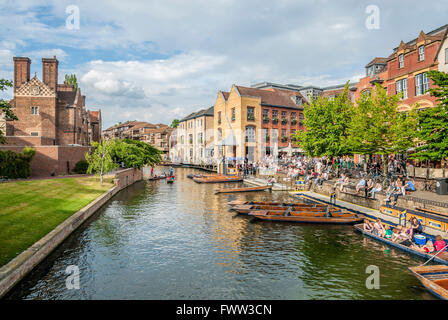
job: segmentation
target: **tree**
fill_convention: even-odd
[[[85,156],[86,160],[89,164],[87,171],[87,173],[98,173],[100,177],[100,184],[104,183],[103,182],[103,174],[118,168],[118,165],[113,161],[112,156],[114,141],[112,140],[103,140],[100,142],[92,142],[92,146],[93,148],[90,153],[86,153]]]
[[[435,71],[429,71],[428,75],[437,87],[429,89],[431,95],[437,97],[438,105],[432,108],[428,108],[419,112],[418,115],[418,129],[416,133],[418,139],[423,145],[416,147],[416,152],[409,157],[420,160],[431,160],[438,161],[448,157],[448,74],[443,72]]]
[[[408,149],[415,145],[414,137],[415,139],[416,117],[415,112],[401,113],[397,111],[397,105],[400,99],[401,95],[388,95],[384,88],[377,84],[370,94],[365,94],[357,101],[357,105],[354,109],[353,116],[349,125],[349,137],[347,142],[353,153],[368,155],[378,154],[385,155],[397,153],[406,153]]]
[[[75,74],[73,74],[67,75],[69,74],[65,75],[65,83],[72,85],[75,91],[77,90],[78,86],[77,79]]]
[[[353,104],[348,96],[349,86],[348,81],[342,94],[334,98],[319,97],[317,100],[312,99],[310,104],[304,108],[304,125],[307,130],[297,132],[293,135],[293,139],[297,141],[298,145],[306,151],[309,156],[327,156],[331,158],[338,156],[350,154],[350,150],[347,146],[348,126],[353,112]]]
[[[173,128],[177,128],[179,124],[179,120],[178,119],[174,119],[171,124],[170,126]]]
[[[130,168],[140,168],[146,165],[152,166],[161,162],[161,151],[150,145],[144,142],[130,139],[124,139],[122,140],[113,140],[113,145],[111,154],[114,161],[119,163],[123,162],[125,167]]]
[[[17,120],[19,119],[14,115],[14,114],[11,109],[11,105],[10,105],[9,101],[1,99],[0,100],[0,117],[3,117],[4,119]],[[0,92],[3,91],[7,90],[8,87],[12,87],[13,85],[12,81],[4,79],[0,79]],[[0,144],[5,144],[6,140],[4,136],[4,132],[3,132],[0,127]]]

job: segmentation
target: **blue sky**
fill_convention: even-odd
[[[416,38],[421,29],[427,32],[448,23],[448,5],[446,0],[428,2],[409,0],[381,1],[309,1],[287,0],[272,1],[260,0],[207,0],[123,1],[99,0],[94,2],[81,0],[63,1],[0,0],[0,78],[13,78],[12,56],[29,56],[32,60],[31,71],[41,77],[41,58],[56,55],[59,61],[60,82],[66,73],[76,73],[83,94],[87,95],[87,107],[93,110],[101,108],[105,128],[119,121],[134,120],[168,123],[191,112],[214,104],[218,90],[229,90],[232,84],[247,85],[262,81],[323,86],[343,83],[348,80],[356,81],[364,75],[364,66],[376,56],[388,56],[401,40],[407,41]],[[66,9],[70,4],[79,8],[80,29],[71,30],[66,27]],[[366,29],[365,22],[369,15],[365,12],[368,5],[376,5],[379,9],[379,29]],[[4,96],[10,98],[12,93],[8,92]]]

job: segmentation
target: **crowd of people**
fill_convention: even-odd
[[[364,220],[363,229],[364,231],[389,240],[393,242],[397,242],[418,251],[427,253],[438,252],[445,250],[446,244],[443,238],[439,235],[436,236],[436,240],[433,244],[432,240],[428,239],[425,244],[420,245],[414,242],[415,235],[422,233],[422,226],[420,222],[417,218],[414,217],[409,220],[405,226],[398,225],[392,229],[388,226],[383,224],[378,217],[374,223],[367,219]]]

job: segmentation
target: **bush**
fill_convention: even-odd
[[[0,151],[0,176],[10,179],[24,178],[28,178],[31,174],[31,169],[30,165],[31,161],[34,156],[36,151],[31,148],[24,148],[21,152],[17,153],[9,150],[5,151]]]
[[[86,174],[89,165],[87,161],[85,160],[81,160],[76,163],[74,168],[73,171],[74,172],[78,174]]]

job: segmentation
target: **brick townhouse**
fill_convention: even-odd
[[[368,94],[374,87],[377,83],[384,87],[390,95],[402,93],[403,96],[398,106],[398,111],[408,111],[414,108],[423,109],[421,108],[433,107],[436,103],[436,99],[426,91],[433,86],[432,81],[427,77],[427,72],[431,70],[436,70],[447,71],[448,58],[446,56],[448,52],[446,48],[446,40],[448,29],[448,24],[427,33],[421,31],[418,37],[408,42],[401,41],[399,44],[388,57],[376,57],[365,66],[366,72],[366,76],[360,80],[355,96],[355,100],[359,99],[362,94]]]
[[[10,102],[14,113],[19,120],[6,120],[6,133],[7,145],[0,146],[0,150],[8,150],[19,151],[28,146],[36,149],[36,155],[31,164],[32,176],[46,176],[52,174],[68,174],[74,167],[77,162],[83,159],[92,141],[99,141],[101,129],[101,110],[90,112],[85,109],[86,97],[81,94],[80,88],[75,89],[71,84],[58,84],[58,61],[55,57],[42,59],[42,82],[36,75],[31,79],[30,74],[31,59],[24,57],[14,57],[14,81],[13,85],[14,97]]]
[[[106,129],[102,132],[104,140],[113,139],[122,139],[127,138],[142,141],[151,145],[163,152],[165,159],[168,155],[169,151],[169,139],[171,134],[174,129],[165,124],[152,124],[147,122],[137,121],[126,121],[126,122],[117,124]]]

